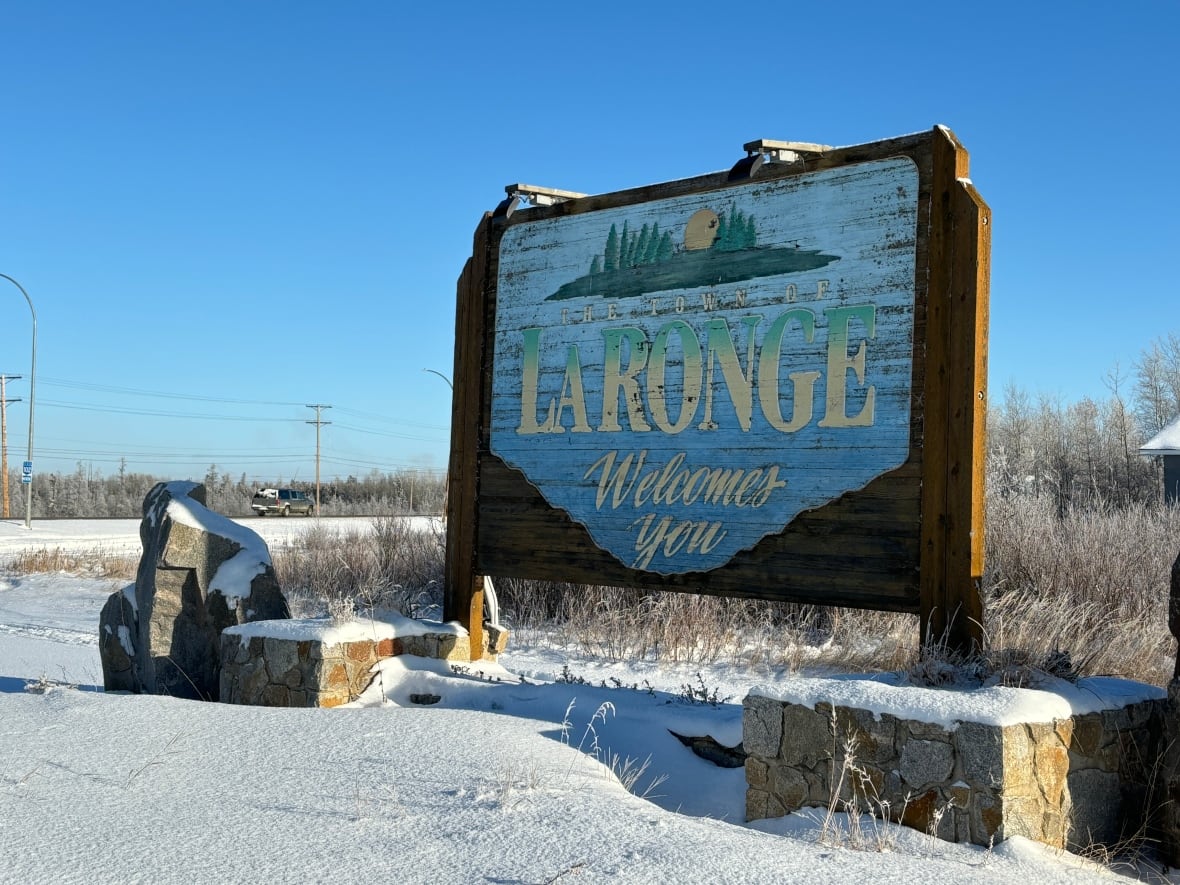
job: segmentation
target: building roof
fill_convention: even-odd
[[[1139,449],[1141,455],[1149,456],[1168,455],[1180,455],[1180,417],[1177,417],[1163,428],[1160,432]]]

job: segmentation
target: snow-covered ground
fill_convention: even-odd
[[[866,822],[873,851],[819,841],[819,810],[745,825],[743,771],[715,767],[692,754],[671,733],[713,736],[725,744],[740,741],[741,699],[754,683],[774,692],[807,694],[816,688],[781,674],[718,668],[614,665],[514,642],[499,664],[456,674],[438,663],[407,657],[384,664],[381,689],[354,706],[329,710],[281,710],[103,693],[96,634],[99,610],[117,583],[64,575],[19,575],[0,569],[0,882],[345,882],[382,880],[414,883],[735,882],[1063,883],[1118,878],[1108,870],[1018,838],[989,849],[940,842],[910,830]],[[104,520],[0,524],[0,566],[26,547],[138,552],[138,520]],[[315,524],[313,520],[242,520],[274,546]],[[716,705],[688,702],[683,688],[702,683],[727,701]],[[631,794],[611,771],[647,765]],[[441,695],[435,707],[409,705],[410,692]]]

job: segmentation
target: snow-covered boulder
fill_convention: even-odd
[[[112,595],[100,613],[100,650],[106,689],[210,700],[219,700],[221,630],[252,621],[290,618],[289,609],[277,581],[266,544],[255,532],[205,508],[205,486],[190,482],[157,483],[144,500],[140,534],[143,550],[134,585]]]

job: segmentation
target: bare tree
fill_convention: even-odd
[[[1134,387],[1135,415],[1145,439],[1151,437],[1170,421],[1180,415],[1180,335],[1170,333],[1155,340],[1140,356],[1135,365],[1135,382]]]
[[[1020,493],[1024,488],[1026,479],[1032,471],[1033,441],[1032,437],[1033,415],[1029,395],[1012,381],[1005,385],[1000,404],[990,410],[988,436],[989,482],[994,492],[1002,494]]]
[[[1069,407],[1068,418],[1073,446],[1073,455],[1077,463],[1078,472],[1083,479],[1083,487],[1086,498],[1093,501],[1101,498],[1103,493],[1101,479],[1102,444],[1099,406],[1092,398],[1084,397],[1081,401]]]

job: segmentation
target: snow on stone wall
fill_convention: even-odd
[[[747,760],[747,820],[782,816],[804,807],[845,809],[851,802],[862,811],[885,812],[905,824],[947,840],[988,845],[1016,835],[1075,850],[1092,843],[1112,844],[1140,827],[1147,812],[1151,765],[1160,753],[1164,700],[1153,697],[1106,709],[1029,722],[922,721],[821,701],[811,705],[752,694],[743,703],[743,734]],[[928,689],[910,688],[913,697],[948,693]]]

